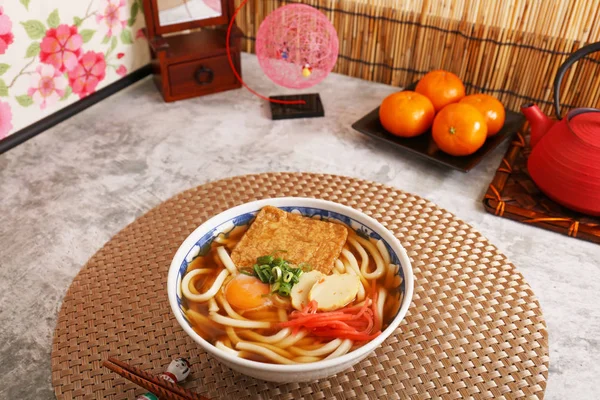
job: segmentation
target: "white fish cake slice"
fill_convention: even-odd
[[[317,308],[321,311],[332,311],[343,307],[349,304],[355,299],[359,289],[360,283],[360,279],[357,275],[344,274],[339,275],[334,275],[324,276],[315,283],[309,293],[309,301],[315,300],[317,303]]]
[[[298,284],[294,285],[290,294],[292,305],[296,310],[301,310],[308,305],[309,301],[309,293],[316,282],[320,279],[325,276],[319,271],[314,270],[309,272],[301,274]]]

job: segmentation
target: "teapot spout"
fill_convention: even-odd
[[[533,148],[539,141],[550,129],[556,122],[552,120],[541,111],[537,105],[531,103],[522,106],[521,109],[523,113],[528,121],[530,125],[530,146]]]

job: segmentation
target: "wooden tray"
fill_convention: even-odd
[[[600,244],[600,218],[589,216],[569,210],[550,199],[538,189],[527,171],[527,160],[531,150],[525,140],[526,127],[521,132],[517,133],[494,177],[483,200],[486,210],[495,215],[534,225],[570,236]]]
[[[467,172],[479,164],[486,155],[493,150],[505,140],[516,132],[523,126],[525,119],[522,114],[506,110],[506,119],[502,130],[492,137],[487,139],[483,146],[476,152],[470,156],[458,157],[449,155],[441,151],[434,142],[430,131],[416,137],[410,138],[401,138],[390,133],[380,124],[379,107],[352,125],[354,129],[366,135],[389,144],[395,147],[415,154],[422,157],[462,172]],[[404,90],[413,90],[416,86],[417,82],[412,83]]]

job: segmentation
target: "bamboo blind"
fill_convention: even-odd
[[[557,69],[570,53],[590,42],[600,41],[600,0],[301,0],[251,0],[240,12],[237,23],[245,33],[245,50],[253,53],[256,33],[261,22],[270,12],[283,5],[301,2],[317,8],[326,14],[336,28],[340,39],[340,54],[335,72],[397,86],[405,86],[418,79],[431,69],[444,69],[454,72],[463,79],[469,92],[484,92],[496,96],[510,109],[517,110],[523,103],[536,102],[547,112],[551,112],[553,90],[552,83]],[[577,106],[600,107],[600,54],[594,54],[574,66],[564,79],[561,101],[567,109]]]

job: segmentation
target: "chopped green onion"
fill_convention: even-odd
[[[257,259],[257,263],[261,265],[267,264],[267,265],[272,263],[274,258],[273,256],[269,255],[265,256],[259,257]]]
[[[271,270],[269,266],[261,265],[256,264],[254,267],[254,271],[257,277],[264,283],[270,283],[270,282],[272,278]]]
[[[273,255],[267,255],[257,258],[257,262],[253,267],[254,275],[264,283],[271,284],[271,293],[276,293],[282,296],[286,297],[290,296],[292,287],[299,282],[300,276],[305,272],[311,269],[308,264],[302,263],[296,267],[286,260],[280,257],[276,257]],[[286,252],[282,250],[279,250],[273,253]],[[250,272],[241,270],[248,275]]]
[[[280,285],[281,285],[279,281],[275,282],[271,287],[271,292],[273,293],[277,292],[280,287]]]
[[[279,267],[277,266],[273,268],[272,269],[271,271],[275,281],[279,281],[281,279],[282,275],[282,269]]]
[[[287,297],[290,295],[292,286],[288,283],[281,283],[279,287],[278,286],[278,291],[281,296]]]

